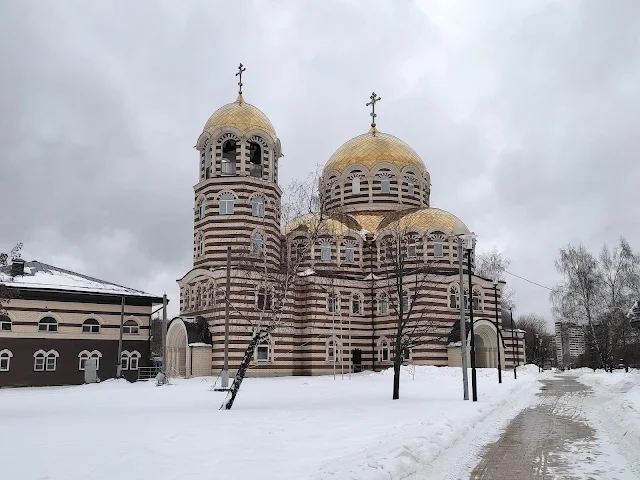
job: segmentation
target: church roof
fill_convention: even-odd
[[[456,231],[460,233],[471,233],[466,225],[457,217],[451,213],[441,209],[428,207],[428,208],[413,209],[396,212],[388,217],[380,226],[381,229],[402,229],[410,227],[414,227],[426,231],[433,229],[442,229],[452,233]]]
[[[325,174],[333,170],[340,174],[351,165],[360,164],[370,170],[377,164],[384,162],[392,164],[401,170],[408,166],[416,167],[420,170],[426,170],[425,166],[418,154],[406,143],[394,136],[380,132],[376,128],[372,128],[366,133],[355,137],[345,143],[335,151],[324,168]]]
[[[211,134],[220,127],[233,127],[240,131],[242,135],[246,135],[249,131],[257,129],[264,131],[271,136],[274,141],[277,139],[277,134],[271,122],[265,114],[256,107],[244,101],[243,96],[239,94],[235,102],[225,105],[216,110],[209,119],[204,126],[203,133]]]

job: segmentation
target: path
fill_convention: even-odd
[[[579,383],[571,375],[561,374],[552,379],[543,380],[540,403],[524,410],[512,420],[498,441],[486,447],[479,464],[473,469],[470,478],[476,480],[591,479],[623,480],[640,478],[640,472],[634,470],[615,447],[615,439],[588,422],[585,410],[598,409],[598,399],[593,396],[591,389]]]

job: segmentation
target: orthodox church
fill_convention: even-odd
[[[401,229],[407,240],[402,252],[404,265],[417,269],[428,265],[431,273],[418,289],[408,288],[401,301],[420,310],[420,319],[433,326],[426,338],[403,353],[403,362],[440,366],[460,366],[460,304],[464,303],[468,315],[470,297],[475,320],[474,333],[477,367],[496,367],[499,350],[504,369],[514,364],[514,339],[519,345],[520,364],[524,362],[523,333],[502,328],[499,304],[503,283],[473,275],[470,296],[467,281],[467,256],[458,259],[458,236],[471,233],[467,226],[452,213],[431,206],[429,171],[418,153],[400,139],[377,129],[375,107],[379,97],[371,95],[371,128],[340,145],[326,162],[318,186],[318,197],[325,199],[327,216],[299,266],[299,280],[288,301],[289,328],[276,328],[257,347],[248,375],[314,375],[387,368],[392,367],[397,318],[393,295],[388,291],[389,279],[398,274],[389,247],[389,237]],[[266,262],[275,269],[287,255],[295,254],[297,243],[309,238],[309,219],[297,218],[283,226],[281,220],[281,189],[277,179],[283,147],[268,116],[244,99],[241,80],[237,99],[215,111],[207,121],[194,146],[198,153],[198,177],[194,188],[193,231],[193,267],[179,282],[181,315],[172,320],[167,333],[168,365],[170,375],[216,375],[223,368],[225,315],[229,317],[229,366],[232,374],[238,368],[256,325],[273,298],[244,271],[248,268],[260,269]],[[210,342],[202,342],[194,333],[203,322],[210,328]],[[459,261],[463,262],[465,286],[459,286]],[[228,251],[231,265],[228,299],[226,303]],[[472,270],[474,251],[470,252]]]

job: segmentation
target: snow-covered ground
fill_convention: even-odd
[[[0,389],[0,426],[1,478],[5,480],[58,479],[72,480],[153,479],[252,479],[259,477],[279,479],[400,479],[429,464],[463,437],[468,438],[490,438],[533,399],[539,386],[536,369],[522,368],[517,381],[506,371],[503,384],[498,386],[496,369],[480,369],[478,376],[479,402],[462,401],[460,368],[416,367],[414,380],[410,368],[403,370],[400,401],[391,401],[392,372],[364,373],[347,377],[298,377],[246,379],[233,411],[219,411],[224,394],[210,390],[214,378],[175,380],[173,385],[157,387],[151,382],[129,384],[119,380],[79,387]]]

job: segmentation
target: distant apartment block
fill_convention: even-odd
[[[564,322],[555,322],[556,352],[558,365],[566,367],[572,366],[576,366],[580,356],[584,354],[585,348],[584,327],[576,323]]]

